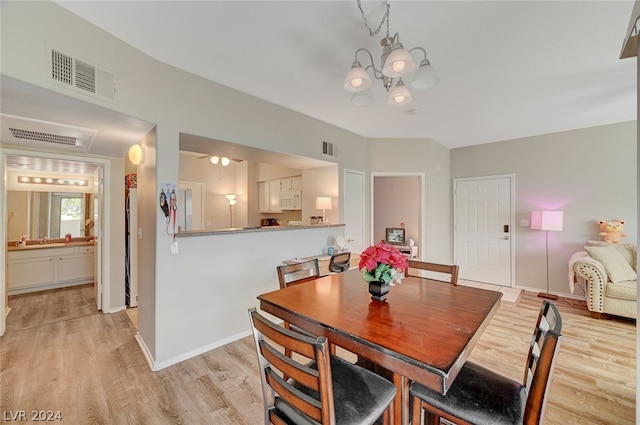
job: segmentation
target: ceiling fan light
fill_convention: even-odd
[[[415,62],[407,50],[403,47],[401,43],[396,43],[393,48],[393,49],[385,61],[382,71],[384,75],[390,78],[402,77],[411,73],[415,68]]]
[[[226,157],[221,157],[220,162],[223,167],[225,167],[229,165],[230,163],[230,159]]]
[[[429,59],[423,59],[420,65],[414,76],[411,86],[417,89],[421,90],[430,88],[439,83],[439,78],[436,72],[430,64]]]
[[[374,101],[374,97],[372,92],[369,88],[368,90],[353,93],[351,100],[352,105],[361,107],[363,106],[367,106],[371,105]]]
[[[344,84],[343,86],[346,91],[353,92],[361,92],[367,90],[371,84],[371,80],[367,72],[362,68],[361,64],[357,61],[352,63],[352,67],[345,78]]]
[[[395,88],[391,92],[388,99],[388,103],[393,106],[400,106],[408,104],[412,101],[412,95],[404,84],[400,78]]]
[[[210,158],[210,161],[213,165],[217,165],[220,161],[220,157],[216,155],[215,155]]]

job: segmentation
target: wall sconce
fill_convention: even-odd
[[[143,150],[141,146],[138,144],[132,145],[128,152],[128,157],[131,163],[137,166],[143,162]]]
[[[326,218],[326,210],[331,210],[332,208],[332,199],[333,198],[329,197],[317,196],[316,201],[315,208],[323,210],[322,218],[322,222],[324,223],[328,223],[327,219]]]

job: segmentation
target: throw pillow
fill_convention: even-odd
[[[614,283],[622,281],[635,280],[637,279],[637,274],[631,267],[620,252],[612,246],[584,246],[585,250],[594,258],[602,263],[610,280]]]

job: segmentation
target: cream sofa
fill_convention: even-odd
[[[585,247],[585,251],[576,254],[572,257],[571,265],[576,281],[581,279],[584,285],[587,307],[593,317],[601,318],[603,314],[607,314],[636,319],[637,315],[637,245],[625,243],[615,244],[596,241],[589,241]]]

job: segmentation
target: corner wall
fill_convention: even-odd
[[[538,290],[546,287],[546,268],[545,233],[520,226],[520,220],[529,219],[532,210],[555,209],[564,211],[564,231],[550,233],[549,277],[551,293],[570,294],[568,282],[568,261],[572,254],[583,249],[585,241],[599,238],[596,220],[626,219],[625,232],[629,236],[623,241],[637,243],[637,202],[636,121],[628,122],[455,149],[451,150],[451,178],[457,178],[511,174],[515,174],[516,269],[515,282],[516,286]]]

